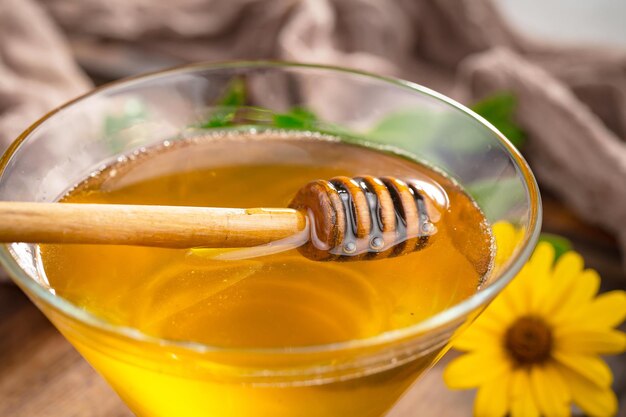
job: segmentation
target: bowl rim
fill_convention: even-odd
[[[407,327],[386,331],[367,338],[324,344],[269,348],[249,348],[214,346],[197,342],[166,339],[146,334],[133,327],[113,324],[102,318],[79,307],[68,300],[54,294],[30,277],[19,265],[10,251],[9,244],[0,244],[0,262],[20,287],[29,291],[37,298],[64,315],[90,327],[134,341],[187,350],[198,353],[287,354],[305,354],[334,352],[378,346],[421,336],[428,336],[428,331],[453,323],[491,301],[515,276],[529,258],[539,238],[542,221],[542,203],[537,182],[528,164],[514,145],[488,121],[465,106],[446,96],[420,84],[392,77],[378,75],[365,71],[329,65],[268,60],[247,61],[205,62],[182,65],[125,78],[101,85],[51,110],[28,127],[9,147],[0,159],[0,183],[10,161],[35,130],[63,110],[100,93],[130,86],[134,83],[169,75],[229,69],[242,69],[283,68],[323,70],[332,73],[353,75],[386,83],[410,90],[437,100],[477,121],[497,138],[508,154],[523,179],[530,208],[528,216],[528,230],[518,250],[491,282],[471,296],[426,319]]]

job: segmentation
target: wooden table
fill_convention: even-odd
[[[16,287],[9,284],[0,284],[0,417],[128,417],[132,415],[115,394]],[[616,244],[611,238],[595,228],[584,223],[557,203],[554,199],[547,197],[545,201],[545,230],[563,235],[571,239],[578,251],[582,252],[588,265],[598,270],[603,277],[603,289],[624,288],[625,278]],[[392,412],[392,417],[466,417],[471,415],[473,392],[456,392],[447,390],[442,381],[441,372],[450,355],[431,371],[426,374]],[[620,416],[626,416],[626,356],[611,359],[610,363],[615,374],[615,388],[621,398]]]

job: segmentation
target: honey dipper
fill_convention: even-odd
[[[343,260],[384,258],[409,253],[424,247],[436,229],[430,218],[428,202],[418,185],[392,177],[361,176],[355,178],[341,177],[310,182],[298,191],[288,208],[222,208],[134,205],[18,202],[0,202],[0,242],[99,244],[131,245],[176,248],[204,247],[233,248],[258,246],[285,239],[298,233],[310,232],[309,240],[298,249],[306,257],[315,260]]]

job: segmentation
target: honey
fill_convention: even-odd
[[[171,142],[122,158],[81,183],[61,198],[62,202],[177,205],[223,207],[287,207],[297,190],[310,181],[338,176],[391,176],[419,180],[437,195],[428,196],[438,208],[433,241],[419,251],[392,258],[346,262],[318,262],[304,258],[295,248],[246,256],[246,251],[213,249],[174,249],[94,245],[41,245],[40,253],[48,284],[55,293],[110,323],[169,341],[208,345],[211,349],[252,350],[244,361],[253,360],[258,349],[295,349],[363,340],[416,324],[475,294],[493,262],[490,229],[473,200],[453,181],[435,169],[396,154],[311,134],[266,132],[198,136]],[[83,342],[76,334],[65,334],[103,375],[140,417],[191,416],[381,416],[444,346],[420,358],[376,371],[356,372],[336,378],[307,377],[268,381],[238,380],[211,359],[188,357],[177,351],[159,356],[158,348],[151,347],[151,354],[121,357],[112,353],[115,336],[103,333],[101,346]]]

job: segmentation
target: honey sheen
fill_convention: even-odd
[[[492,241],[489,228],[476,204],[459,186],[438,171],[404,157],[315,135],[266,132],[262,134],[204,135],[165,144],[122,158],[81,183],[62,198],[62,202],[177,205],[224,207],[286,207],[300,187],[313,180],[344,176],[373,175],[415,179],[433,191],[432,203],[436,208],[436,232],[430,244],[418,251],[394,258],[348,262],[317,262],[305,258],[295,249],[253,257],[237,256],[237,250],[203,249],[173,249],[95,245],[40,245],[41,261],[52,291],[111,324],[127,327],[153,337],[231,349],[286,349],[361,340],[416,324],[476,293],[492,262]],[[67,335],[140,416],[152,417],[171,416],[380,416],[434,356],[382,372],[357,373],[340,381],[313,381],[282,388],[267,383],[264,388],[219,377],[219,369],[193,371],[200,367],[191,360],[183,365],[170,363],[173,358],[151,360],[152,365],[139,364],[139,359],[117,357],[107,349],[115,342],[102,342],[101,346],[83,346],[79,335]]]

